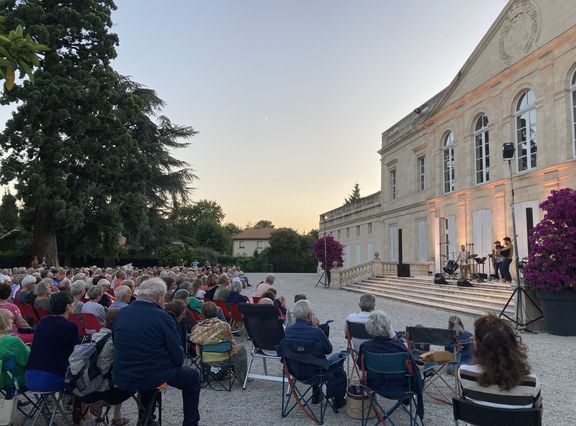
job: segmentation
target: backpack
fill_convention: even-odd
[[[109,333],[96,342],[83,343],[75,346],[73,351],[69,358],[69,365],[65,377],[65,382],[74,395],[79,397],[83,397],[95,392],[100,392],[105,391],[111,388],[111,371],[104,375],[97,365],[98,358],[107,341],[113,336]]]

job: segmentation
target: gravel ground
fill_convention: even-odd
[[[545,333],[535,334],[522,333],[522,338],[529,348],[529,358],[533,369],[542,382],[542,391],[544,403],[544,425],[567,426],[576,424],[576,393],[571,385],[575,378],[575,369],[572,363],[576,352],[576,338],[552,336]],[[281,419],[281,383],[256,380],[249,382],[244,392],[238,384],[230,393],[202,389],[200,399],[201,425],[297,425],[313,424],[296,409],[287,418]],[[345,317],[350,313],[358,310],[358,294],[315,287],[319,274],[277,274],[275,286],[278,290],[279,295],[284,295],[291,303],[295,294],[302,293],[307,295],[317,316],[321,322],[332,319],[330,339],[336,352],[346,347],[343,328]],[[396,329],[400,330],[409,325],[420,324],[433,327],[446,327],[450,312],[430,309],[389,301],[379,297],[375,308],[384,310],[391,318]],[[425,396],[425,413],[424,424],[432,426],[441,426],[453,424],[451,407]],[[169,388],[164,396],[163,422],[164,426],[176,426],[182,424],[180,391]],[[344,408],[338,414],[328,411],[325,420],[326,425],[356,425],[361,423],[346,416]],[[135,404],[130,400],[123,407],[123,415],[131,419],[130,424],[136,424]],[[467,329],[472,331],[474,317],[460,315]],[[251,283],[255,284],[264,278],[265,274],[248,274]],[[271,362],[268,370],[281,374],[278,362]],[[253,372],[262,372],[262,362],[258,358],[254,363]],[[408,424],[405,417],[397,418],[400,425]],[[252,295],[253,287],[244,290],[243,294]],[[249,351],[251,345],[242,340]]]

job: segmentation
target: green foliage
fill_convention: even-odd
[[[183,265],[190,265],[194,259],[202,261],[208,260],[212,264],[216,264],[218,259],[218,253],[211,249],[202,247],[193,248],[182,245],[173,244],[161,247],[157,250],[156,255],[159,260],[159,264],[164,266]]]
[[[354,202],[360,199],[361,198],[359,185],[357,182],[353,187],[352,193],[345,199],[345,204],[349,204]]]
[[[196,227],[196,241],[198,245],[205,247],[209,247],[218,252],[226,252],[226,236],[221,226],[217,223],[208,218],[199,221]]]
[[[5,17],[0,16],[0,79],[5,79],[5,87],[8,91],[13,89],[15,83],[16,71],[20,69],[20,79],[27,75],[33,83],[34,79],[32,68],[39,66],[39,54],[49,50],[47,46],[35,42],[29,34],[25,34],[22,25],[17,25],[15,29],[7,32],[5,25]]]
[[[254,229],[265,228],[274,228],[274,226],[272,222],[268,220],[259,220],[253,227]]]
[[[7,192],[3,195],[0,207],[0,233],[4,232],[8,232],[14,229],[18,226],[19,220],[19,215],[18,208],[16,202],[16,197]]]
[[[261,258],[265,259],[264,264],[272,264],[274,271],[283,272],[297,272],[314,271],[316,262],[310,261],[313,257],[311,249],[312,245],[309,236],[302,236],[292,229],[286,228],[280,228],[272,233],[270,240],[270,247],[259,254]]]

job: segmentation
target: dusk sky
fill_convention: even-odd
[[[199,178],[194,184],[193,200],[208,199],[220,203],[226,215],[225,222],[232,222],[242,227],[262,219],[304,232],[318,227],[319,214],[340,206],[357,181],[363,197],[380,190],[380,161],[377,153],[383,131],[449,84],[505,5],[506,0],[486,0],[479,2],[464,0],[356,0],[174,0],[163,2],[155,0],[116,0],[118,10],[113,14],[114,28],[120,39],[115,69],[154,90],[167,104],[164,112],[174,123],[192,126],[198,132],[189,148],[175,154],[191,164]],[[3,110],[0,119],[4,122],[9,111]]]

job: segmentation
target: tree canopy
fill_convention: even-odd
[[[354,202],[360,199],[361,198],[359,185],[357,182],[353,187],[352,192],[345,200],[345,204],[349,204]]]

